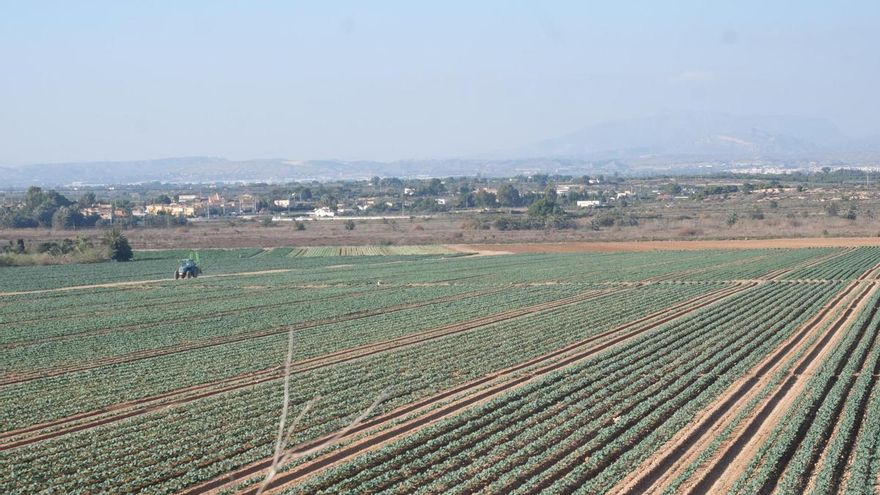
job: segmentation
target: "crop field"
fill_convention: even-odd
[[[705,493],[872,494],[880,488],[880,247],[472,255],[445,247],[360,246],[348,247],[199,250],[202,277],[175,282],[173,272],[188,250],[141,251],[133,262],[0,268],[0,493],[163,494],[463,493],[701,494]],[[273,470],[284,404],[289,410],[282,435],[288,456]]]

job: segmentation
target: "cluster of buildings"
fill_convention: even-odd
[[[208,216],[213,213],[223,215],[233,213],[237,214],[256,213],[258,209],[258,201],[253,195],[244,194],[232,199],[224,199],[218,192],[207,197],[191,194],[177,196],[177,201],[169,203],[157,203],[147,204],[145,208],[147,214],[157,215],[164,214],[187,217]]]
[[[182,194],[177,196],[177,200],[169,203],[163,202],[150,202],[127,209],[107,203],[99,203],[89,207],[84,207],[80,211],[84,216],[96,215],[103,219],[110,220],[131,217],[143,217],[147,215],[167,215],[192,218],[200,216],[255,213],[258,211],[258,202],[256,198],[248,193],[228,200],[216,193],[207,197],[190,194]]]

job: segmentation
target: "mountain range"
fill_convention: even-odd
[[[55,186],[74,183],[93,184],[123,184],[156,181],[178,183],[241,182],[281,182],[311,180],[363,179],[373,176],[424,177],[475,175],[496,176],[537,173],[579,174],[660,170],[669,171],[675,167],[688,167],[707,162],[753,161],[786,163],[811,162],[859,163],[880,158],[880,136],[854,139],[845,135],[828,119],[785,116],[743,116],[705,112],[686,112],[610,122],[588,126],[566,135],[509,150],[453,159],[377,161],[305,160],[272,159],[232,160],[216,157],[185,157],[137,161],[36,164],[0,167],[0,187]]]

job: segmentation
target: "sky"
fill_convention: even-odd
[[[182,156],[219,156],[235,159],[258,158],[380,160],[457,157],[515,148],[565,134],[591,124],[679,111],[716,111],[737,114],[797,115],[830,118],[846,135],[880,135],[880,1],[854,1],[549,1],[327,2],[265,1],[0,1],[0,165],[55,162],[126,160]]]

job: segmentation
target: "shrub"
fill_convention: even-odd
[[[128,241],[121,231],[114,229],[106,234],[104,238],[104,243],[107,247],[107,254],[110,259],[117,261],[130,261],[133,257],[133,253]]]

